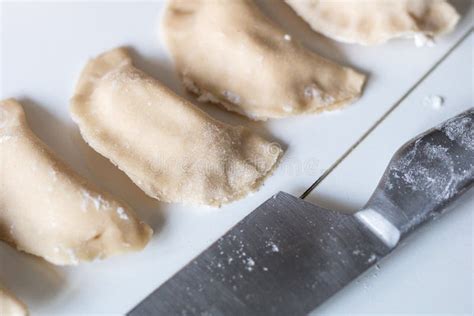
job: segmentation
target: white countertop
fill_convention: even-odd
[[[122,315],[271,195],[281,190],[299,195],[352,146],[380,119],[385,118],[323,181],[308,198],[311,202],[351,212],[362,206],[371,194],[392,154],[404,141],[473,105],[473,36],[467,36],[474,19],[470,1],[457,1],[457,6],[464,16],[455,32],[440,39],[434,48],[416,48],[412,41],[394,41],[382,46],[369,48],[335,43],[314,33],[285,5],[267,0],[262,3],[266,12],[314,51],[369,74],[369,79],[362,98],[352,106],[338,113],[299,117],[263,123],[254,123],[209,105],[199,105],[208,113],[229,123],[245,125],[283,144],[287,151],[280,167],[258,193],[217,210],[157,202],[147,197],[125,176],[83,142],[68,114],[68,102],[77,78],[87,59],[115,46],[128,45],[136,50],[137,65],[179,93],[184,94],[163,44],[158,37],[158,26],[164,2],[125,2],[35,3],[1,2],[0,10],[0,98],[16,97],[25,105],[28,119],[35,133],[78,172],[131,204],[156,232],[151,244],[142,252],[71,268],[55,267],[35,258],[15,251],[4,244],[0,245],[0,279],[30,306],[33,315]],[[411,238],[408,244],[383,261],[380,270],[370,272],[322,306],[317,312],[326,314],[371,313],[452,313],[472,314],[473,258],[473,195],[471,191],[456,209]],[[422,99],[429,94],[445,97],[445,106],[438,110],[422,105]],[[394,105],[396,109],[385,116]]]

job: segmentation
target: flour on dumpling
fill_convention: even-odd
[[[17,101],[10,99],[0,102],[0,118],[4,123],[0,130],[0,164],[1,168],[0,185],[0,238],[18,249],[43,258],[52,263],[62,265],[74,265],[84,261],[106,258],[113,255],[141,249],[148,243],[152,233],[150,227],[138,219],[130,207],[114,198],[110,194],[101,191],[76,174],[53,154],[34,134],[28,126],[22,107]]]
[[[199,100],[220,104],[227,110],[236,112],[255,120],[259,120],[332,110],[349,104],[358,99],[361,94],[365,77],[352,69],[344,67],[321,57],[305,48],[278,26],[263,15],[253,1],[245,0],[170,0],[166,13],[163,26],[167,43],[185,88],[197,96]]]
[[[346,0],[342,1],[330,0],[284,0],[291,7],[316,31],[328,37],[338,41],[366,45],[373,45],[382,43],[393,38],[413,38],[416,46],[430,46],[434,45],[433,38],[452,31],[459,20],[459,16],[455,9],[445,0]]]
[[[216,206],[236,200],[259,188],[265,178],[273,171],[281,154],[281,150],[270,152],[271,143],[243,127],[226,125],[212,118],[189,102],[181,98],[142,71],[134,67],[126,49],[118,48],[101,55],[88,63],[79,80],[71,108],[72,117],[79,127],[83,137],[96,151],[108,158],[123,171],[148,195],[162,201],[210,205]],[[237,102],[241,96],[229,90],[225,94],[228,99]],[[212,100],[213,96],[210,94],[204,97]]]

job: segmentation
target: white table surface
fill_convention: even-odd
[[[260,191],[242,200],[217,210],[162,203],[149,199],[120,172],[83,142],[68,114],[68,104],[78,75],[87,59],[115,46],[128,45],[135,49],[136,64],[185,97],[158,31],[164,2],[35,2],[0,2],[0,98],[15,97],[24,103],[31,127],[57,154],[78,172],[114,194],[128,201],[155,230],[155,235],[149,246],[142,252],[71,268],[55,267],[31,256],[19,253],[5,245],[0,245],[0,279],[30,306],[33,315],[122,315],[272,194],[280,190],[299,195],[339,158],[393,106],[398,105],[369,136],[332,171],[308,198],[312,202],[348,211],[356,210],[366,201],[394,150],[409,138],[472,105],[473,39],[466,36],[473,24],[474,15],[470,1],[457,1],[456,5],[463,17],[455,32],[439,40],[434,48],[416,48],[411,41],[394,41],[382,46],[368,48],[335,43],[314,33],[286,6],[276,1],[259,1],[269,15],[314,51],[367,73],[369,78],[363,97],[354,105],[339,113],[300,117],[262,123],[254,123],[209,105],[198,105],[213,116],[233,124],[243,124],[283,144],[287,150],[281,165]],[[317,312],[326,314],[371,313],[473,313],[472,218],[473,201],[471,193],[457,209],[412,238],[408,244],[382,263],[380,270],[370,272],[321,307]],[[421,104],[422,99],[432,93],[446,98],[445,106],[437,111]],[[398,101],[408,92],[412,92],[399,105]]]
[[[406,241],[403,246],[381,262],[378,267],[367,272],[364,276],[329,301],[316,311],[329,314],[370,313],[436,313],[473,315],[473,232],[474,190],[471,189],[460,201],[456,208],[434,223],[424,226]],[[329,208],[350,212],[361,208],[371,195],[394,152],[407,141],[414,136],[473,106],[472,73],[472,51],[474,43],[474,35],[471,34],[447,59],[443,61],[423,83],[416,89],[310,194],[307,200]],[[424,97],[432,95],[442,96],[445,100],[444,106],[438,109],[423,104]]]

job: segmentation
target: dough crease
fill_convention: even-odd
[[[219,104],[229,111],[233,111],[255,120],[260,120],[333,110],[351,103],[359,98],[365,81],[365,76],[349,68],[344,67],[325,59],[305,48],[282,29],[263,15],[252,0],[235,0],[231,1],[219,0],[172,0],[168,2],[163,24],[164,36],[185,88],[198,96],[198,101],[207,101]]]
[[[347,0],[343,1],[325,0],[284,0],[287,4],[317,32],[335,40],[348,43],[355,43],[363,45],[374,45],[383,43],[394,38],[414,38],[416,46],[431,45],[433,38],[452,31],[459,20],[459,16],[455,9],[445,0]]]
[[[54,155],[36,136],[27,125],[25,114],[20,103],[12,99],[0,101],[0,238],[18,249],[43,258],[51,263],[59,265],[75,265],[82,261],[101,259],[114,255],[142,249],[149,241],[153,230],[146,224],[138,220],[131,208],[124,203],[120,202],[107,193],[99,190],[74,172]]]
[[[275,167],[282,151],[277,144],[271,143],[252,133],[244,127],[227,125],[215,120],[189,102],[179,97],[159,82],[133,66],[129,53],[125,48],[118,48],[105,53],[90,61],[81,74],[71,105],[71,114],[87,143],[98,152],[109,159],[130,177],[130,179],[148,195],[162,201],[217,206],[239,199],[258,188]]]

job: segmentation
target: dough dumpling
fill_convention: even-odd
[[[8,291],[0,286],[0,316],[24,316],[28,315],[27,307],[12,294]]]
[[[365,80],[364,76],[351,69],[343,67],[321,57],[305,48],[287,34],[279,27],[264,16],[251,0],[170,0],[165,14],[164,23],[165,38],[183,83],[187,90],[199,96],[198,100],[218,103],[228,110],[236,112],[255,120],[265,120],[269,118],[279,118],[291,115],[332,110],[351,103],[359,98]]]
[[[149,241],[152,231],[148,226],[138,220],[131,209],[108,194],[97,189],[76,174],[52,154],[46,146],[33,133],[27,125],[24,112],[20,104],[11,98],[0,103],[0,238],[18,249],[43,258],[54,264],[69,265],[98,258],[102,259],[112,255],[142,249]]]
[[[451,31],[459,21],[459,16],[454,8],[445,0],[373,0],[369,1],[353,0],[336,1],[332,0],[285,0],[314,30],[330,38],[343,42],[365,45],[379,44],[393,38],[414,38],[416,46],[421,46],[432,43],[432,38]]]
[[[277,146],[252,133],[246,128],[229,126],[213,119],[189,102],[179,97],[160,83],[133,66],[132,61],[126,49],[118,48],[103,54],[88,63],[81,75],[72,102],[71,111],[73,119],[78,125],[85,140],[98,152],[108,158],[131,178],[134,183],[150,196],[162,201],[171,202],[181,202],[217,206],[237,199],[258,188],[275,167],[282,150]]]

